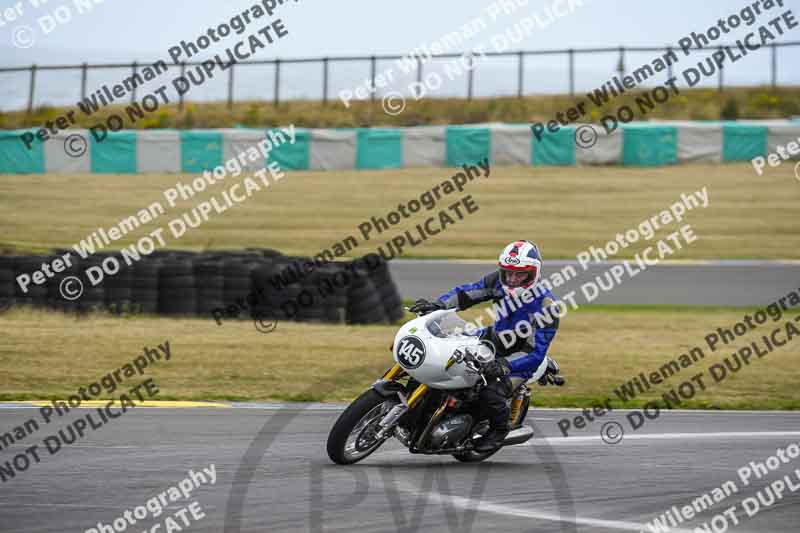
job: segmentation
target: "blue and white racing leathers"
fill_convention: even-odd
[[[464,310],[478,303],[492,300],[494,304],[492,312],[495,322],[493,326],[480,330],[480,335],[493,341],[500,356],[505,356],[511,368],[511,376],[526,379],[541,377],[547,366],[547,351],[556,334],[558,326],[558,316],[550,311],[557,300],[550,290],[540,286],[533,290],[528,302],[510,296],[503,290],[498,273],[494,272],[475,283],[459,285],[437,298],[446,308]]]

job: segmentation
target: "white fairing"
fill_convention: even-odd
[[[464,363],[457,363],[446,369],[451,357],[456,350],[468,348],[479,355],[483,362],[491,361],[494,357],[493,349],[475,335],[468,335],[464,332],[475,333],[474,328],[470,329],[467,323],[456,314],[455,310],[441,310],[412,320],[403,325],[396,335],[393,346],[393,358],[412,377],[418,381],[436,389],[458,389],[471,387],[480,379],[478,375],[469,371]]]

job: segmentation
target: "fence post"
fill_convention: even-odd
[[[137,63],[135,60],[132,64],[132,84],[131,101],[132,105],[136,100],[136,88],[137,84],[135,79],[137,75]]]
[[[228,82],[228,99],[227,106],[230,111],[233,107],[233,101],[234,79],[234,63],[230,63],[230,68]]]
[[[518,78],[517,97],[521,99],[523,95],[524,77],[524,54],[521,50],[518,53]]]
[[[327,105],[328,91],[328,85],[329,65],[329,61],[327,57],[322,59],[323,65],[323,105]]]
[[[625,73],[625,54],[624,56],[625,49],[622,45],[619,48],[619,58],[617,68],[620,77],[623,77]]]
[[[86,62],[84,62],[81,67],[81,100],[85,99],[86,95],[87,77],[87,70],[88,66]]]
[[[418,83],[417,87],[421,87],[422,85],[422,80],[423,64],[419,56],[416,57],[417,65],[417,83]],[[415,91],[415,96],[414,94],[415,100],[417,97],[417,91]]]
[[[184,94],[183,92],[179,92],[179,111],[183,112],[184,106]],[[181,62],[181,77],[184,78],[185,76],[185,72],[186,64],[185,62]]]
[[[469,66],[468,79],[468,93],[467,97],[468,101],[472,101],[473,96],[474,82],[474,59],[471,53],[468,57]]]
[[[775,90],[777,86],[777,65],[776,46],[773,42],[771,45],[771,85],[773,90]]]
[[[375,95],[376,91],[375,89],[376,67],[376,58],[373,54],[370,59],[371,65],[371,72],[370,76],[371,80],[371,94],[370,98],[373,103],[375,100]]]
[[[28,115],[32,114],[33,107],[35,88],[35,76],[37,67],[35,64],[31,66],[30,71],[29,96],[27,110]]]
[[[570,93],[570,97],[574,97],[575,89],[575,80],[574,57],[574,49],[570,48],[568,52],[569,62],[569,75]]]
[[[673,62],[668,59],[667,63],[668,63],[668,79],[671,79],[673,76],[673,68],[672,63]],[[667,58],[669,58],[672,54],[672,48],[669,44],[666,48],[666,54]]]
[[[275,67],[274,90],[274,105],[278,107],[279,101],[279,96],[280,74],[280,63],[281,63],[280,59],[275,59]]]

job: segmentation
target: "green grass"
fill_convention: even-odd
[[[357,225],[373,217],[386,217],[389,212],[453,176],[454,168],[369,171],[288,172],[285,178],[221,214],[212,213],[210,219],[177,240],[170,236],[166,224],[212,196],[218,197],[240,178],[229,178],[171,209],[161,194],[179,181],[188,183],[194,175],[9,175],[0,180],[0,253],[42,251],[57,247],[68,248],[101,227],[108,228],[158,200],[168,209],[164,215],[113,243],[112,249],[129,245],[156,228],[165,228],[166,247],[192,250],[270,247],[294,255],[315,255],[352,235],[358,244],[349,254],[356,257],[371,252],[469,193],[480,209],[417,246],[405,248],[404,257],[431,258],[491,259],[510,240],[524,238],[537,241],[546,259],[571,258],[591,246],[598,247],[679,200],[680,195],[708,187],[709,208],[689,211],[683,223],[690,223],[699,240],[677,252],[670,259],[757,258],[800,258],[800,222],[796,214],[800,199],[800,186],[789,163],[757,176],[748,163],[717,165],[686,165],[657,168],[605,167],[493,167],[489,178],[469,182],[462,193],[445,196],[433,211],[423,210],[381,234],[373,233],[369,241],[361,237]],[[641,240],[616,255],[628,258],[654,243]],[[680,227],[674,222],[657,233],[659,239]]]
[[[409,98],[404,112],[395,116],[383,112],[381,100],[355,102],[348,108],[334,96],[326,106],[318,101],[288,101],[275,106],[271,102],[257,101],[237,102],[230,110],[224,102],[188,103],[183,111],[171,104],[131,124],[126,120],[125,127],[129,129],[176,128],[214,128],[238,126],[259,127],[294,124],[299,127],[333,128],[340,127],[401,126],[435,124],[457,124],[495,122],[528,123],[552,119],[555,113],[566,110],[580,101],[586,101],[588,113],[585,121],[597,123],[600,117],[613,112],[623,105],[635,106],[635,98],[642,93],[636,90],[619,97],[598,109],[580,92],[574,98],[567,95],[541,95],[518,98],[512,97],[465,100],[457,98],[425,99],[418,101]],[[728,87],[722,93],[712,89],[685,89],[647,114],[647,119],[719,120],[725,107],[735,106],[739,118],[753,119],[782,118],[800,114],[800,88],[790,86],[774,89],[767,87]],[[63,114],[68,108],[41,106],[29,115],[24,111],[0,112],[0,129],[36,127]],[[104,121],[112,113],[124,115],[124,106],[113,105],[102,109],[88,117],[81,113],[76,113],[77,127],[85,128]]]
[[[1,400],[62,399],[134,358],[145,347],[169,340],[173,359],[153,365],[142,378],[132,378],[131,385],[151,376],[161,391],[157,399],[190,400],[226,400],[347,401],[358,395],[393,363],[388,348],[398,326],[343,326],[319,324],[280,323],[276,331],[267,335],[257,332],[250,321],[229,321],[218,327],[211,319],[175,319],[155,317],[120,318],[100,314],[78,319],[58,313],[28,310],[14,310],[0,315],[0,391]],[[613,389],[642,371],[654,370],[693,346],[704,345],[704,336],[718,327],[734,325],[748,311],[740,309],[652,308],[632,309],[620,306],[586,307],[567,313],[549,353],[559,361],[568,384],[562,388],[534,388],[534,405],[556,407],[585,407],[613,398],[612,406],[622,407]],[[794,339],[762,360],[753,360],[751,365],[719,384],[713,384],[681,408],[800,409],[800,339]],[[768,324],[714,353],[624,407],[635,407],[657,398],[686,379],[772,329]],[[478,315],[480,308],[463,313],[467,319]]]

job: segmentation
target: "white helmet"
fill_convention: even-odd
[[[498,260],[500,282],[507,294],[520,297],[524,292],[533,288],[540,280],[542,265],[542,258],[538,248],[535,244],[529,241],[522,240],[508,244],[501,253]]]

